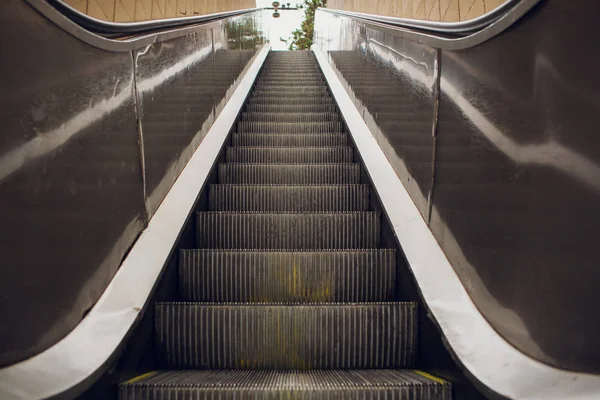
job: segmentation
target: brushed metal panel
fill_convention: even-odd
[[[438,142],[431,228],[480,310],[499,333],[520,350],[539,360],[560,368],[600,373],[600,349],[597,344],[600,324],[595,316],[600,278],[597,248],[597,229],[600,224],[598,206],[600,199],[600,140],[597,134],[597,116],[600,112],[598,69],[600,58],[596,52],[583,50],[597,47],[593,33],[600,7],[596,1],[582,1],[575,7],[559,1],[547,1],[503,35],[476,47],[458,52],[443,51]]]
[[[117,270],[123,256],[146,223],[141,168],[133,91],[132,57],[130,52],[109,52],[92,47],[74,38],[43,18],[22,1],[8,1],[0,5],[0,119],[2,126],[0,146],[0,252],[3,258],[0,270],[0,365],[11,364],[44,350],[65,336],[97,300]]]
[[[600,4],[590,0],[572,4],[555,0],[548,0],[539,4],[510,29],[467,46],[450,44],[450,39],[436,41],[418,33],[389,28],[338,14],[319,12],[315,28],[315,43],[325,52],[358,109],[415,201],[481,312],[503,337],[525,354],[556,367],[587,372],[600,372],[600,350],[594,340],[600,333],[600,324],[594,319],[600,274],[595,249],[600,216],[597,210],[600,188],[599,142],[595,118],[600,110],[598,70],[600,59],[595,51],[595,20]],[[401,103],[404,95],[418,107],[405,114],[400,109],[388,116],[379,111]],[[388,97],[381,97],[380,86],[396,87]],[[437,57],[431,44],[437,43],[443,48]],[[424,206],[428,195],[432,208],[429,216]],[[439,78],[441,94],[436,95],[435,78]],[[439,118],[435,119],[435,102],[439,100]],[[405,160],[418,160],[404,168]],[[432,115],[430,130],[424,126]],[[367,80],[370,72],[375,78]]]
[[[331,63],[363,117],[424,217],[428,220],[430,191],[432,185],[434,150],[434,130],[437,82],[439,72],[437,50],[401,37],[390,30],[380,30],[374,25],[328,13],[319,13],[317,42],[326,51]]]
[[[212,37],[212,29],[208,28],[189,35],[158,43],[136,51],[136,62],[138,81],[137,88],[143,136],[147,191],[150,213],[154,212],[189,159],[206,134],[215,118],[214,110],[215,98],[214,52]]]

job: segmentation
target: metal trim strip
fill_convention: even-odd
[[[116,356],[121,345],[136,325],[144,307],[150,297],[186,222],[228,135],[264,62],[270,48],[267,43],[260,51],[225,107],[155,213],[123,262],[119,270],[97,303],[79,325],[62,340],[45,351],[31,358],[0,370],[0,398],[4,400],[20,400],[43,399],[68,395],[73,396],[82,391],[97,378]]]
[[[561,370],[539,362],[522,353],[512,346],[497,333],[478,310],[406,190],[331,66],[328,62],[327,57],[316,45],[313,50],[338,106],[359,151],[368,174],[387,214],[424,299],[427,307],[450,349],[462,366],[479,382],[494,392],[511,399],[563,400],[567,399],[588,400],[597,399],[600,392],[600,376]]]

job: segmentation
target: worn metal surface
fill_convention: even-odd
[[[414,368],[418,327],[416,316],[418,306],[414,303],[364,303],[358,304],[336,303],[302,304],[248,303],[156,303],[157,350],[161,366],[168,369],[301,369]]]
[[[268,250],[264,251],[226,251],[204,250],[182,250],[179,260],[179,286],[182,298],[188,301],[214,302],[345,302],[394,301],[396,292],[396,251],[387,249],[378,250],[338,251],[309,251],[293,252]]]
[[[60,340],[76,326],[98,299],[116,272],[124,256],[147,223],[150,213],[154,211],[204,135],[208,126],[233,92],[246,65],[263,41],[259,20],[250,14],[186,30],[186,36],[172,32],[155,35],[151,45],[131,52],[110,41],[96,37],[66,21],[65,32],[21,1],[7,1],[0,6],[2,89],[0,118],[4,131],[0,144],[0,217],[2,254],[6,255],[0,273],[0,314],[5,322],[0,325],[0,365],[8,365],[39,353]],[[235,55],[236,68],[221,68],[230,59],[219,60],[217,53]],[[117,52],[88,44],[97,40],[113,43]],[[203,102],[203,89],[211,93],[209,117],[205,118],[207,107]],[[213,45],[213,35],[226,43],[221,46]],[[53,21],[65,19],[53,11]],[[177,119],[169,120],[164,115],[178,115]],[[86,41],[77,39],[78,34],[87,37]]]
[[[78,322],[99,297],[115,273],[124,255],[146,222],[134,99],[132,60],[131,53],[113,53],[90,47],[57,28],[19,0],[0,4],[0,119],[2,126],[0,146],[0,250],[3,260],[0,270],[0,365],[7,365],[39,353],[65,336]]]
[[[451,400],[451,385],[447,382],[432,379],[419,371],[377,370],[301,371],[229,371],[209,370],[207,371],[166,372],[156,372],[134,379],[121,385],[119,396],[123,400],[143,399],[154,400],[163,399],[176,391],[179,399],[185,400],[213,398],[215,387],[223,388],[218,391],[219,399],[226,400],[244,398],[278,400],[289,399],[339,399],[364,400],[387,399],[406,400],[411,399],[434,400]]]
[[[581,53],[580,49],[594,47],[594,19],[600,5],[592,1],[584,1],[575,7],[564,2],[550,0],[542,3],[508,31],[478,46],[459,51],[440,50],[440,96],[420,97],[419,93],[430,93],[435,61],[435,49],[414,43],[409,45],[401,32],[390,36],[390,30],[369,23],[331,14],[318,14],[316,29],[317,45],[325,51],[358,108],[425,218],[478,308],[497,331],[514,346],[531,357],[560,368],[593,372],[600,372],[600,353],[595,339],[600,333],[600,324],[592,317],[598,294],[594,232],[600,221],[597,210],[600,176],[598,157],[600,143],[594,134],[595,118],[600,109],[597,99],[600,87],[596,72],[600,60],[595,53]],[[421,121],[423,109],[433,110],[439,100],[439,117],[435,131],[435,158],[421,154],[431,174],[414,174],[407,185],[406,172],[390,154],[396,154],[404,164],[411,159],[413,142],[394,140],[410,133]],[[352,73],[354,68],[376,72],[389,86],[400,85],[412,89],[411,98],[431,101],[413,112],[396,115],[404,123],[398,127],[378,124],[379,104],[391,106],[401,103],[407,90],[389,93],[375,84],[369,92]],[[431,216],[424,212],[419,197],[431,181]],[[415,138],[429,146],[429,140],[423,135]],[[434,131],[434,118],[428,129]]]

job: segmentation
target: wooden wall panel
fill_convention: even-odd
[[[150,20],[211,14],[221,12],[252,8],[256,8],[256,0],[64,0],[67,4],[84,13],[98,19],[117,22],[129,22]]]

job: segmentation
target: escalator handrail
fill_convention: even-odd
[[[24,0],[35,10],[63,30],[80,40],[100,49],[118,52],[124,52],[140,49],[151,44],[193,33],[200,27],[205,27],[209,24],[218,24],[230,18],[254,13],[262,10],[262,8],[257,8],[226,12],[194,17],[187,17],[129,23],[114,23],[100,20],[90,17],[67,5],[61,0]]]
[[[47,0],[47,2],[60,12],[71,20],[87,30],[106,37],[109,37],[140,34],[170,28],[175,28],[195,24],[203,23],[249,13],[262,9],[260,8],[253,8],[222,12],[204,15],[200,15],[191,17],[179,17],[145,21],[121,23],[101,20],[85,14],[67,4],[62,0]]]
[[[493,38],[507,29],[543,0],[508,0],[494,10],[472,20],[457,22],[442,22],[393,17],[325,8],[319,8],[319,10],[330,14],[343,16],[368,22],[384,28],[398,31],[401,35],[435,47],[451,50],[461,49],[475,46]]]

